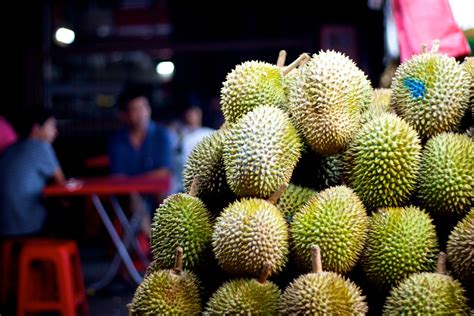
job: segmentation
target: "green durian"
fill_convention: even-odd
[[[210,249],[212,237],[212,226],[209,213],[202,201],[190,194],[178,193],[167,197],[155,212],[151,228],[151,249],[154,260],[163,268],[168,268],[173,266],[174,262],[175,250],[177,246],[183,247],[185,252],[185,267],[190,268],[197,265],[206,249]]]
[[[289,184],[289,186],[278,200],[276,205],[279,209],[284,215],[288,222],[291,222],[294,214],[299,211],[312,196],[316,195],[316,191],[311,189],[292,184]]]
[[[358,286],[349,280],[333,272],[323,272],[319,255],[313,255],[313,272],[301,276],[290,283],[282,295],[278,307],[280,314],[285,315],[364,315],[368,312],[368,308],[361,290]]]
[[[220,266],[226,271],[234,275],[245,275],[258,277],[265,263],[269,263],[271,267],[270,274],[281,271],[287,260],[288,250],[288,230],[286,222],[278,208],[267,201],[260,199],[243,199],[233,203],[224,209],[216,221],[212,238],[214,253]]]
[[[369,229],[366,247],[362,257],[362,266],[368,280],[380,288],[388,288],[396,284],[413,273],[432,271],[436,264],[436,256],[438,252],[438,243],[435,228],[430,217],[417,207],[410,206],[402,208],[384,208],[373,214],[369,219]]]
[[[470,284],[472,286],[474,283],[474,208],[471,208],[471,211],[454,227],[449,236],[447,244],[447,258],[457,277],[466,284]]]
[[[380,207],[404,205],[408,201],[415,189],[420,165],[421,145],[417,133],[405,122],[394,114],[384,114],[365,124],[346,152],[344,157],[348,183],[354,190],[368,208],[373,209]]]
[[[289,110],[296,127],[300,130],[306,141],[315,152],[325,155],[340,153],[355,135],[360,126],[361,112],[365,110],[371,102],[372,94],[372,87],[365,74],[346,56],[340,53],[332,51],[323,51],[313,56],[310,61],[300,68],[302,73],[291,86],[289,101]]]
[[[129,304],[129,311],[131,316],[156,315],[199,315],[201,311],[201,305],[198,280],[193,273],[182,270],[182,249],[178,249],[175,268],[170,270],[157,270],[148,275],[137,288],[133,296],[131,304]]]
[[[283,74],[280,67],[265,62],[257,61],[248,61],[236,66],[226,77],[226,81],[223,84],[221,91],[221,105],[223,114],[226,122],[230,124],[234,124],[243,116],[258,106],[267,106],[283,108],[287,107],[287,100],[284,93],[283,82]]]
[[[418,132],[422,139],[428,139],[440,133],[453,131],[460,122],[468,103],[469,93],[469,81],[467,73],[463,71],[461,65],[452,57],[442,54],[438,54],[436,50],[431,52],[425,52],[415,55],[400,65],[396,71],[392,83],[391,107],[395,109],[398,115],[404,119]]]
[[[418,196],[427,210],[433,213],[456,214],[465,214],[474,204],[474,141],[466,135],[447,133],[441,133],[428,141],[422,153],[422,161],[420,171]]]
[[[349,188],[345,186],[336,186],[320,192],[306,203],[302,210],[296,213],[291,224],[291,235],[296,256],[309,269],[311,263],[310,248],[314,243],[320,246],[322,253],[322,262],[326,270],[341,273],[345,273],[351,270],[357,262],[364,247],[368,228],[368,217],[364,206],[355,193]]]
[[[260,106],[245,115],[232,128],[224,146],[224,161],[227,181],[230,187],[235,194],[242,197],[268,197],[282,185],[289,182],[294,168],[299,158],[302,145],[297,132],[290,121],[286,113],[279,109],[267,106]]]

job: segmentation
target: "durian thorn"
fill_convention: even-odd
[[[285,76],[289,73],[295,68],[299,66],[301,63],[305,62],[310,59],[310,57],[307,53],[303,53],[293,62],[285,68],[282,71],[283,76]]]
[[[438,256],[436,269],[436,273],[446,275],[446,255],[444,252],[440,252]]]
[[[268,277],[269,277],[271,270],[271,263],[269,262],[265,262],[263,266],[262,270],[258,278],[258,282],[262,284],[266,283]]]
[[[280,50],[277,61],[277,64],[275,64],[279,67],[283,67],[285,63],[287,54],[285,50]]]
[[[183,269],[183,254],[184,252],[182,247],[178,246],[176,249],[175,262],[174,269],[173,269],[176,274],[179,275],[182,273]]]
[[[199,186],[199,177],[197,176],[196,175],[193,179],[190,190],[188,194],[193,197],[196,197],[198,192]]]
[[[427,53],[427,44],[422,44],[421,47],[421,52],[423,53]]]
[[[278,190],[273,193],[267,200],[270,203],[274,205],[276,204],[278,200],[281,196],[286,190],[288,188],[288,184],[285,183],[279,187]]]
[[[312,272],[315,273],[323,273],[321,260],[320,247],[317,245],[312,245],[311,248],[311,254],[312,268]]]
[[[435,39],[433,42],[430,53],[437,53],[439,50],[440,45],[440,41],[439,39]]]

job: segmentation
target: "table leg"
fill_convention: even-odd
[[[139,258],[145,266],[148,266],[150,263],[139,244],[136,238],[133,238],[138,229],[133,229],[130,224],[122,208],[118,202],[116,196],[111,196],[110,199],[113,209],[119,220],[121,225],[125,232],[125,244],[127,241],[127,235],[129,235],[132,243],[132,246],[136,252]],[[144,215],[145,210],[134,210],[133,217],[137,216],[138,220],[141,221]]]
[[[142,280],[142,276],[138,272],[135,267],[131,259],[126,247],[119,236],[113,224],[99,198],[97,195],[92,195],[92,201],[102,220],[108,232],[111,237],[113,242],[116,247],[123,262],[127,270],[130,274],[135,283],[139,284]],[[95,284],[100,284],[101,282],[100,280]],[[91,288],[94,289],[94,287]]]

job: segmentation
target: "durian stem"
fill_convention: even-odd
[[[193,179],[190,190],[188,194],[193,197],[196,197],[198,192],[199,182],[198,176],[195,176]]]
[[[262,284],[266,283],[268,277],[269,277],[271,270],[271,264],[270,262],[266,262],[263,267],[258,279],[258,282]]]
[[[311,254],[312,268],[312,272],[315,273],[321,273],[323,272],[322,267],[320,249],[320,247],[316,245],[313,245],[311,248]]]
[[[282,72],[283,76],[285,76],[289,73],[295,68],[301,64],[305,62],[310,59],[310,57],[307,53],[303,53],[293,62],[285,68],[284,68]]]
[[[131,303],[127,304],[126,306],[128,310],[128,315],[131,316],[132,316],[131,307]]]
[[[444,252],[440,252],[438,256],[436,271],[436,273],[446,275],[446,255]]]
[[[421,52],[423,53],[427,53],[427,44],[422,44],[421,47]]]
[[[270,203],[274,205],[276,204],[278,200],[281,196],[286,190],[288,188],[288,184],[284,184],[280,186],[278,190],[273,193],[267,200]]]
[[[287,54],[285,50],[280,50],[279,55],[277,61],[277,66],[279,67],[283,67],[285,63]]]
[[[440,41],[439,39],[435,39],[433,42],[431,50],[431,53],[437,53],[439,50],[440,45]]]
[[[176,249],[175,261],[174,272],[178,275],[180,275],[182,273],[183,269],[183,248],[179,246]]]

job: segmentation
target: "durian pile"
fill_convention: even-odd
[[[196,146],[189,158],[183,175],[186,192],[170,195],[157,209],[153,218],[151,240],[153,260],[142,283],[138,287],[129,307],[130,315],[296,315],[300,314],[323,315],[472,315],[474,284],[474,148],[472,118],[474,99],[474,60],[467,58],[463,63],[437,52],[439,43],[435,41],[430,51],[423,47],[421,52],[400,65],[394,76],[390,89],[373,89],[366,75],[350,58],[339,52],[321,51],[311,56],[304,54],[285,67],[285,51],[281,52],[276,65],[260,61],[246,61],[236,66],[227,76],[221,88],[221,105],[226,123]]]

